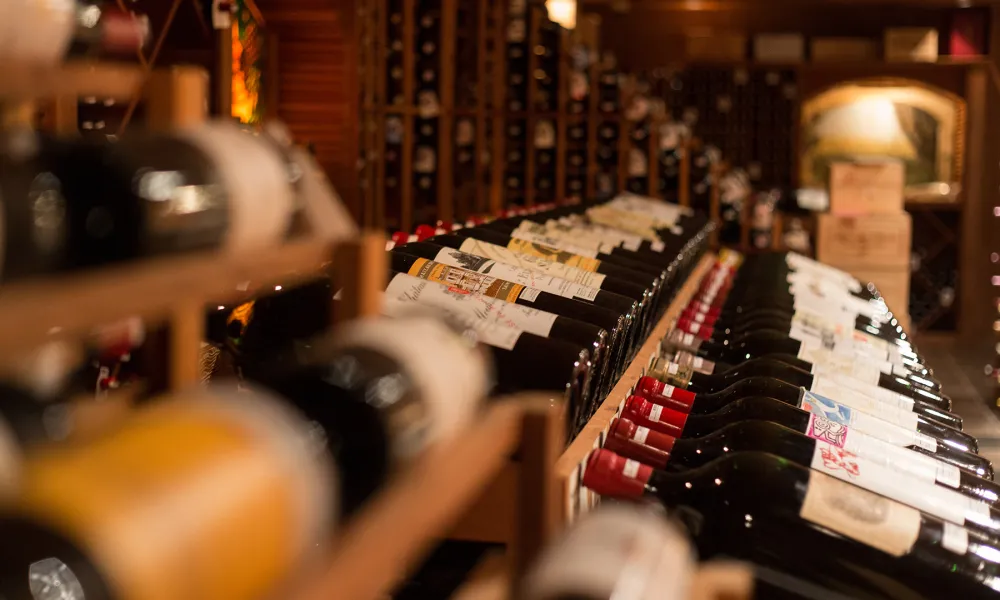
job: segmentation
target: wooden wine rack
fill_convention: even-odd
[[[583,512],[594,506],[597,496],[582,486],[582,476],[586,459],[592,450],[602,446],[608,432],[612,419],[620,415],[626,400],[640,378],[644,376],[653,358],[659,354],[660,342],[674,325],[680,314],[697,291],[700,281],[711,268],[715,260],[715,254],[706,254],[701,259],[668,307],[666,311],[621,378],[591,419],[558,459],[555,466],[555,474],[563,501],[559,511],[562,522],[571,522]]]
[[[169,342],[164,368],[170,390],[199,383],[199,349],[204,337],[204,305],[247,299],[280,287],[327,275],[342,292],[334,314],[341,320],[380,316],[387,266],[384,235],[318,223],[295,242],[244,255],[209,252],[164,258],[9,284],[0,289],[0,365],[9,363],[37,346],[53,340],[81,340],[99,326],[134,317],[167,327]],[[333,544],[335,553],[280,595],[303,600],[374,600],[393,590],[500,474],[514,469],[519,489],[511,499],[519,515],[509,538],[503,578],[511,581],[531,563],[555,528],[556,494],[550,468],[562,443],[563,411],[547,394],[526,394],[496,400],[467,431],[434,447],[395,478],[342,527]],[[126,96],[137,89],[139,71],[89,62],[54,70],[24,69],[0,83],[0,101],[8,98],[29,101],[56,95]],[[80,437],[94,436],[126,417],[141,385],[100,398],[76,398],[73,411],[84,421]],[[337,203],[336,196],[315,164],[305,170],[303,189],[315,195],[304,203]],[[28,83],[19,88],[10,82]]]

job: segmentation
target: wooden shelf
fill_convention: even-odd
[[[291,284],[318,277],[331,271],[338,243],[324,241],[301,241],[247,255],[207,254],[203,253],[152,260],[3,286],[0,299],[0,356],[10,356],[54,338],[88,334],[95,326],[131,316],[157,322],[169,318],[178,306],[203,305],[209,302],[231,302],[250,297],[269,287]],[[384,245],[379,235],[366,243]]]
[[[904,70],[921,71],[941,69],[963,69],[989,66],[990,62],[989,57],[959,57],[943,56],[934,61],[887,61],[879,59],[865,60],[835,60],[814,62],[810,61],[789,63],[767,62],[751,60],[735,61],[717,61],[693,59],[686,62],[685,66],[712,68],[732,68],[794,70],[798,72],[832,70],[843,70],[862,71],[866,73],[893,72]]]
[[[508,465],[510,457],[520,449],[530,454],[532,431],[527,417],[543,396],[528,394],[497,401],[488,409],[481,421],[454,439],[431,450],[392,482],[386,490],[369,502],[336,539],[329,565],[324,572],[293,597],[297,600],[373,600],[383,597],[405,578],[420,560],[447,531],[449,526]],[[542,457],[535,455],[523,459],[541,461]]]
[[[555,474],[561,493],[563,522],[572,522],[578,514],[593,505],[593,498],[590,492],[582,487],[583,464],[592,450],[601,446],[607,434],[612,419],[619,415],[626,399],[637,382],[645,373],[652,358],[658,355],[661,339],[667,334],[686,305],[696,292],[703,277],[711,268],[716,258],[714,254],[708,253],[700,260],[621,378],[584,428],[557,460],[555,467]]]
[[[0,97],[14,97],[22,99],[63,96],[95,96],[103,99],[128,100],[139,91],[143,76],[143,71],[138,65],[120,64],[101,62],[72,62],[60,67],[27,67],[5,63],[3,76],[0,80]]]

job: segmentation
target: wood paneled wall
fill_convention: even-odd
[[[266,21],[268,32],[277,38],[278,115],[289,127],[298,142],[314,145],[318,161],[345,202],[357,219],[361,214],[358,190],[359,114],[358,105],[359,83],[356,31],[356,7],[354,0],[256,0]]]

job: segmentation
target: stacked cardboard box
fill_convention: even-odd
[[[912,225],[910,216],[903,208],[903,164],[893,161],[837,163],[831,166],[830,189],[830,213],[820,215],[817,234],[817,259],[846,271],[863,281],[875,283],[888,305],[904,327],[908,327],[908,314]]]

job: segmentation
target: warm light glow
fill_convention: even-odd
[[[816,132],[821,138],[816,150],[818,155],[830,155],[875,154],[910,159],[917,158],[917,152],[912,142],[908,139],[901,126],[892,102],[889,98],[869,97],[834,109],[828,112],[816,126]]]
[[[237,118],[244,123],[248,123],[252,118],[257,100],[248,90],[245,83],[245,75],[242,70],[242,60],[243,48],[239,36],[239,28],[235,23],[232,27],[232,52],[233,56],[232,71],[232,116]]]
[[[577,14],[577,5],[576,0],[546,0],[546,6],[550,19],[567,29],[575,29]]]

